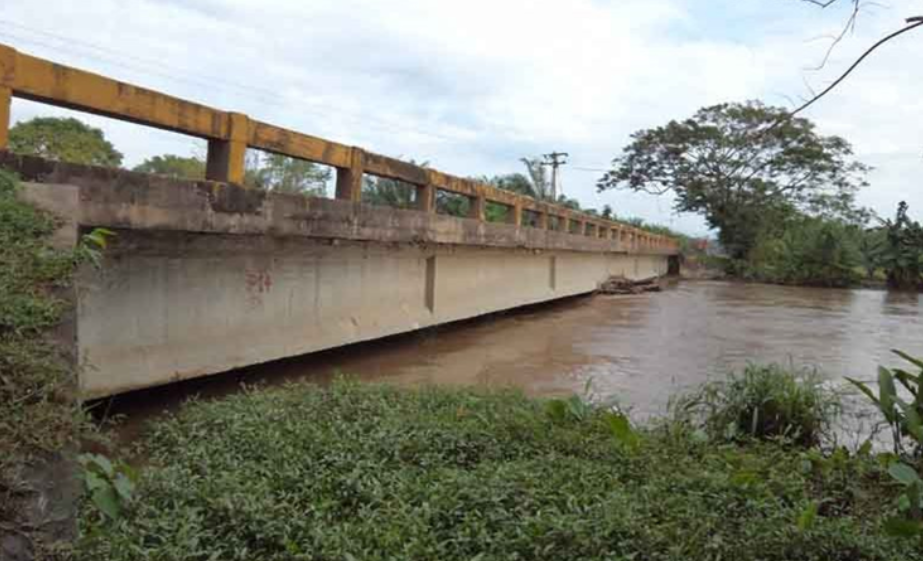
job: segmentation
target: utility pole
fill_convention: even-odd
[[[552,201],[556,203],[558,199],[557,172],[559,167],[567,163],[567,162],[564,158],[570,157],[568,153],[560,152],[553,152],[548,154],[544,154],[545,161],[541,164],[543,165],[552,167]]]

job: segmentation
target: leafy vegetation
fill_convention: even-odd
[[[656,561],[697,559],[855,561],[923,560],[923,551],[883,532],[900,490],[890,484],[881,464],[868,456],[829,455],[755,441],[745,446],[710,443],[680,423],[636,430],[622,415],[572,399],[542,403],[511,392],[491,393],[437,389],[405,390],[340,381],[325,389],[300,384],[268,391],[249,391],[218,401],[191,403],[176,416],[156,425],[144,450],[149,462],[130,508],[117,520],[85,517],[81,559],[481,559],[610,559]]]
[[[813,123],[803,118],[789,119],[784,109],[765,106],[759,102],[724,104],[703,108],[690,118],[634,133],[632,142],[613,163],[613,169],[599,181],[599,190],[619,188],[656,194],[675,193],[677,211],[702,213],[710,226],[718,230],[719,240],[733,259],[746,259],[758,241],[758,236],[776,221],[795,213],[854,219],[854,193],[865,184],[864,176],[869,168],[852,159],[850,143],[839,137],[818,135]]]
[[[919,537],[923,546],[923,481],[915,467],[923,456],[923,361],[900,351],[893,351],[899,356],[918,369],[918,373],[914,374],[903,369],[880,367],[877,382],[878,390],[877,395],[869,384],[851,379],[847,379],[872,401],[881,413],[885,422],[891,429],[894,448],[894,459],[889,468],[890,476],[904,487],[904,493],[899,502],[902,516],[888,520],[887,527],[892,534],[907,537]],[[907,402],[899,391],[898,383],[910,398]]]
[[[803,447],[819,446],[829,434],[840,409],[839,397],[825,387],[824,380],[814,371],[793,372],[778,365],[761,366],[750,365],[740,375],[732,374],[725,379],[705,384],[695,392],[676,401],[675,410],[681,420],[705,431],[710,438],[716,441],[737,442],[748,439],[788,441]]]
[[[774,283],[836,287],[847,287],[860,283],[862,276],[863,258],[860,249],[860,241],[866,233],[858,226],[839,220],[801,215],[794,215],[785,220],[775,235],[760,235],[757,244],[746,261],[738,262],[741,276]]]
[[[123,511],[133,501],[137,474],[134,469],[124,463],[114,463],[108,458],[99,454],[81,454],[78,459],[82,469],[81,476],[85,494],[96,509],[102,519],[117,520],[121,515]]]
[[[918,458],[923,456],[923,362],[900,351],[893,352],[919,369],[916,375],[904,369],[879,367],[877,383],[878,392],[877,396],[869,384],[853,379],[847,380],[871,400],[881,413],[886,423],[890,427],[895,455],[907,455]],[[911,399],[907,402],[898,390],[898,383]]]
[[[104,136],[102,131],[73,118],[38,117],[29,121],[18,123],[9,130],[9,149],[16,153],[79,164],[115,167],[121,166],[123,156]]]
[[[327,182],[331,179],[332,173],[331,169],[307,161],[276,154],[261,153],[250,150],[248,154],[246,163],[245,184],[264,190],[281,193],[297,194],[321,197],[325,195]]]
[[[21,201],[17,196],[20,186],[15,176],[0,170],[0,404],[0,491],[0,526],[16,529],[21,513],[19,498],[29,490],[22,478],[23,468],[32,462],[73,448],[87,425],[76,395],[76,375],[71,365],[50,336],[69,304],[58,295],[60,289],[67,285],[75,269],[81,262],[98,260],[100,250],[111,233],[100,229],[86,235],[76,250],[59,250],[52,247],[49,241],[57,226],[55,218]],[[22,532],[31,532],[35,528],[23,528]]]
[[[899,205],[894,220],[883,220],[881,230],[884,234],[884,238],[875,248],[874,258],[872,262],[885,270],[889,287],[896,289],[916,289],[920,287],[923,273],[923,227],[920,223],[909,218],[908,213],[909,206],[903,200]]]
[[[151,157],[147,159],[143,162],[132,169],[136,172],[163,175],[179,179],[201,180],[206,178],[206,164],[202,159],[195,157],[185,157],[168,154]]]

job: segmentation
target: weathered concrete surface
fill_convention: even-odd
[[[84,397],[98,397],[353,343],[591,291],[610,275],[643,278],[667,273],[668,255],[627,253],[618,240],[463,219],[410,210],[399,210],[343,201],[268,194],[210,182],[183,182],[145,175],[16,158],[17,170],[29,181],[26,197],[70,219],[72,240],[89,227],[107,227],[117,232],[101,269],[87,268],[78,276],[77,345],[83,369],[80,384]]]
[[[80,283],[78,326],[82,360],[94,366],[83,374],[82,391],[89,398],[331,348],[544,301],[590,292],[612,273],[637,278],[666,273],[667,262],[664,257],[359,242],[252,236],[198,235],[175,232],[120,231],[101,271],[87,271]]]
[[[539,213],[545,222],[552,217],[567,221],[579,222],[584,230],[588,226],[604,234],[596,237],[628,237],[640,247],[674,251],[678,248],[676,240],[546,202],[542,202],[474,180],[457,177],[396,159],[253,120],[244,114],[224,111],[22,53],[11,47],[0,44],[0,150],[8,149],[9,105],[11,96],[105,116],[202,138],[208,141],[206,178],[217,181],[242,184],[245,176],[245,155],[248,147],[331,166],[337,169],[337,198],[357,203],[362,199],[361,185],[363,173],[404,181],[416,187],[424,211],[434,212],[434,194],[437,189],[468,197],[474,218],[484,223],[483,208],[487,201],[513,208],[514,223],[517,227],[523,210]]]

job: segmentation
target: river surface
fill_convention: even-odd
[[[216,396],[239,390],[241,382],[272,385],[295,379],[328,383],[337,372],[363,380],[415,386],[427,384],[519,388],[532,395],[545,396],[590,392],[598,399],[614,399],[639,419],[663,412],[671,396],[710,379],[720,378],[751,363],[775,362],[818,369],[833,381],[847,376],[873,380],[878,364],[897,365],[901,361],[889,353],[893,347],[923,357],[923,305],[918,294],[863,290],[842,290],[685,280],[671,284],[664,292],[634,296],[602,296],[577,298],[322,353],[243,369],[235,372],[122,396],[100,406],[112,413],[129,413],[129,426],[175,406],[191,395]]]

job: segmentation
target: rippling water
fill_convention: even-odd
[[[533,395],[558,395],[583,392],[588,383],[600,398],[614,398],[641,418],[663,411],[671,395],[751,363],[779,362],[818,368],[833,380],[845,376],[874,379],[877,365],[901,362],[889,354],[892,347],[923,356],[923,312],[919,295],[862,290],[839,290],[712,282],[680,282],[659,293],[634,296],[602,296],[567,300],[531,309],[247,369],[176,386],[115,399],[114,410],[144,416],[173,405],[190,394],[218,395],[237,390],[241,381],[272,384],[297,378],[326,382],[338,371],[363,379],[409,385],[432,384],[518,387]]]

